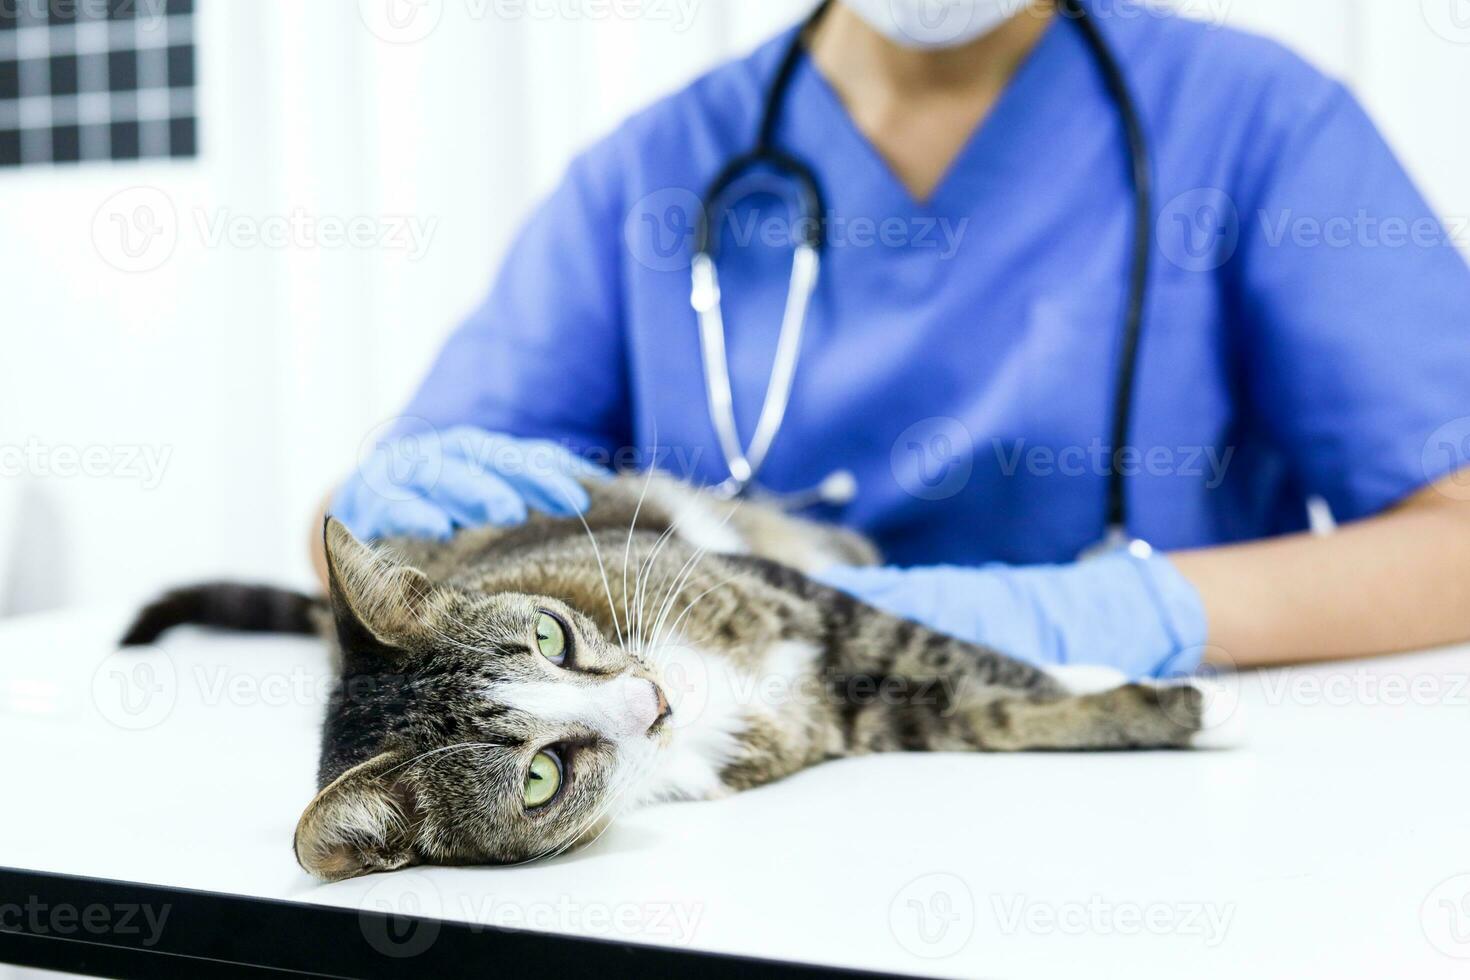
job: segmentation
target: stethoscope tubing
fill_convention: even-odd
[[[810,300],[815,290],[826,240],[824,195],[816,174],[805,162],[775,147],[774,139],[785,97],[803,49],[804,38],[830,7],[832,0],[822,0],[788,47],[767,93],[755,146],[727,163],[709,185],[696,216],[691,299],[700,327],[702,358],[711,420],[729,469],[729,477],[719,489],[729,496],[742,496],[754,488],[761,467],[783,423],[800,355],[800,342]],[[715,259],[718,250],[717,217],[722,213],[721,199],[741,176],[761,166],[791,179],[796,187],[803,236],[793,255],[792,274],[772,371],[750,446],[743,445],[737,429]],[[1149,546],[1128,535],[1129,507],[1123,461],[1130,445],[1139,355],[1151,272],[1153,208],[1153,171],[1148,139],[1139,108],[1120,64],[1082,0],[1056,0],[1063,15],[1077,23],[1117,107],[1126,142],[1134,194],[1133,237],[1109,433],[1113,447],[1106,492],[1103,545],[1145,554]],[[822,486],[840,486],[850,495],[855,489],[851,475],[842,470],[824,480]],[[805,501],[821,494],[821,487],[791,496]]]
[[[1130,443],[1140,342],[1147,303],[1152,250],[1154,176],[1149,144],[1136,101],[1118,61],[1081,0],[1060,0],[1065,11],[1070,13],[1082,31],[1118,109],[1129,154],[1134,192],[1134,225],[1127,300],[1121,337],[1110,436],[1113,449],[1107,488],[1105,540],[1109,537],[1127,539],[1129,513],[1123,460]]]

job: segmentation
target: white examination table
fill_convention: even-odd
[[[835,763],[724,802],[660,806],[625,818],[590,849],[527,868],[424,868],[321,886],[297,868],[289,846],[294,823],[312,794],[327,658],[314,641],[177,632],[156,649],[117,653],[113,646],[126,610],[49,614],[0,622],[0,869],[0,960],[139,975],[192,975],[202,957],[222,970],[253,962],[330,973],[465,969],[503,977],[506,934],[483,925],[615,940],[617,944],[560,943],[609,976],[632,971],[641,944],[888,972],[980,977],[1415,977],[1470,977],[1470,649],[1245,676],[1216,684],[1213,696],[1237,700],[1246,725],[1244,748],[1226,751],[1087,755],[905,755]],[[732,962],[680,955],[658,969],[695,971]],[[478,924],[474,929],[376,917],[380,911]],[[121,906],[132,900],[160,907],[123,929]],[[289,931],[295,921],[313,923],[314,945]],[[67,904],[94,920],[67,928]],[[345,908],[347,916],[263,900]]]

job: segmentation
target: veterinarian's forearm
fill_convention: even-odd
[[[1304,534],[1233,546],[1171,555],[1178,569],[1198,588],[1207,611],[1212,649],[1206,659],[1243,667],[1357,657],[1419,649],[1470,639],[1470,500],[1470,470],[1465,470],[1423,490],[1392,511],[1343,527],[1326,537]]]

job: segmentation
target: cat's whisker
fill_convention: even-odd
[[[603,804],[599,805],[589,817],[578,823],[575,830],[568,834],[565,839],[529,856],[521,861],[505,865],[505,867],[518,867],[545,860],[553,860],[563,854],[580,840],[583,835],[603,817],[612,801],[625,790],[620,784],[606,793],[607,798]]]
[[[369,590],[369,594],[384,595],[393,591],[388,587],[393,570],[400,567],[401,559],[392,549],[381,545],[370,548],[367,574],[376,576],[378,580],[375,587]],[[418,624],[424,630],[447,645],[470,653],[483,654],[489,652],[489,647],[478,647],[464,642],[460,639],[450,635],[431,622],[424,621]],[[468,624],[456,622],[467,633],[471,632]],[[424,596],[415,594],[414,599],[424,599]]]
[[[656,646],[665,619],[700,561],[707,552],[701,548],[695,550],[682,566],[662,600],[653,628],[653,638]]]
[[[645,581],[645,588],[640,592],[639,601],[639,616],[645,623],[654,617],[649,616],[650,599],[656,600],[652,604],[656,607],[661,604],[664,593],[663,589],[668,580],[666,575],[658,584],[656,592],[651,593],[647,587],[649,583]],[[646,651],[651,645],[651,632],[643,637],[643,650]]]
[[[597,543],[596,536],[592,531],[584,515],[579,512],[575,512],[592,546],[597,563],[607,601],[608,610],[612,620],[619,646],[625,646],[624,633],[618,616],[601,550]],[[572,502],[568,497],[567,502],[569,510],[577,511]]]
[[[642,564],[648,567],[642,585],[647,586],[647,575],[651,575],[658,556],[667,543],[676,533],[684,515],[676,515],[671,518],[669,526],[661,534],[647,557]],[[638,594],[636,605],[640,619],[640,644],[647,645],[642,632],[643,615],[646,611],[643,601],[643,591],[641,587],[636,590]],[[737,499],[731,505],[716,526],[724,527],[743,502]],[[695,557],[695,562],[702,556],[703,548]],[[660,587],[668,580],[666,578],[660,581]],[[663,593],[664,597],[669,593]],[[663,605],[661,600],[659,607]]]
[[[653,629],[653,644],[657,645],[659,633],[663,622],[685,586],[692,577],[699,563],[709,553],[707,548],[696,548],[674,577],[673,581],[663,595]]]
[[[496,747],[493,743],[481,742],[460,742],[426,751],[416,755],[383,771],[382,776],[386,776],[429,757],[439,755],[446,752],[467,750],[473,748],[492,749]]]
[[[619,802],[652,771],[657,761],[658,754],[656,749],[651,752],[627,774],[620,774],[617,785],[607,794],[604,802],[559,845],[549,849],[539,859],[553,860],[563,854],[580,841],[584,835],[601,821],[606,820],[602,827],[590,841],[583,842],[583,846],[591,847],[604,834],[618,814],[612,812],[615,805]]]
[[[658,557],[676,533],[677,520],[673,520],[655,540],[640,564],[638,577],[635,584],[635,603],[640,623],[640,639],[646,644],[647,636],[646,629],[648,618],[648,608],[649,591]]]
[[[659,626],[669,605],[684,587],[685,577],[692,572],[692,564],[697,563],[704,551],[696,549],[672,577],[667,576],[660,580],[653,626],[648,644],[648,649],[656,648],[659,637]]]
[[[658,537],[647,555],[640,564],[639,574],[635,582],[635,607],[638,612],[640,628],[640,639],[643,639],[642,628],[645,620],[647,589],[656,561],[657,557],[667,542],[675,532],[677,527],[677,520],[673,520]]]
[[[512,866],[559,857],[577,847],[595,847],[613,824],[638,807],[667,800],[717,797],[789,771],[793,761],[830,754],[833,735],[783,702],[748,707],[721,693],[748,679],[758,682],[767,650],[803,683],[817,668],[783,646],[851,643],[858,659],[897,631],[877,620],[873,639],[833,628],[833,617],[811,612],[827,595],[760,561],[815,568],[851,536],[823,533],[792,517],[676,484],[650,467],[643,474],[585,483],[592,506],[557,520],[536,515],[526,529],[464,529],[443,543],[397,538],[359,549],[329,525],[327,542],[341,671],[324,738],[323,781],[362,745],[378,754],[357,764],[363,775],[326,784],[329,804],[311,810],[304,864],[323,877],[341,877],[419,862],[441,864],[506,859]],[[370,677],[392,673],[407,686],[379,685],[357,702],[342,692],[360,670]],[[678,720],[643,731],[671,694]],[[675,689],[692,650],[706,673]],[[622,568],[615,567],[617,536],[624,537]],[[715,693],[698,712],[700,684]]]
[[[633,538],[644,500],[650,487],[655,468],[651,464],[648,469],[636,504],[629,525],[625,548],[623,567],[623,597],[624,621],[627,622],[631,619],[628,604],[629,595],[627,578]],[[654,443],[654,459],[657,460],[657,437],[655,432]],[[630,626],[630,634],[634,627]]]
[[[659,647],[659,633],[665,618],[671,607],[670,604],[677,601],[677,597],[687,582],[688,577],[692,577],[693,567],[691,566],[685,582],[680,582],[676,577],[676,585],[670,588],[666,601],[660,610],[658,620],[655,624],[651,646]],[[724,526],[744,503],[743,497],[732,500],[724,515],[719,522],[718,526]],[[708,553],[706,549],[698,549],[691,560],[695,565]],[[701,597],[711,591],[707,590]]]
[[[668,628],[668,634],[670,638],[677,635],[680,624],[698,602],[716,590],[727,585],[743,576],[743,571],[709,587],[693,598]],[[655,635],[655,646],[661,649],[659,636]]]
[[[659,554],[674,535],[677,525],[676,519],[656,537],[645,555],[638,561],[634,576],[632,594],[628,598],[636,628],[633,632],[632,644],[638,648],[634,652],[641,657],[648,644],[648,598],[651,579]]]
[[[687,571],[681,570],[681,575],[677,577],[664,602],[654,626],[652,646],[657,647],[661,645],[662,632],[668,616],[672,611],[685,587],[692,578],[699,561],[708,555],[707,549],[697,549],[693,556],[686,563]],[[740,576],[737,574],[705,590],[686,606],[684,612],[680,614],[680,620],[698,600],[722,585],[727,584]]]

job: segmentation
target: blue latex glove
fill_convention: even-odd
[[[1199,665],[1207,635],[1205,612],[1197,591],[1166,558],[1157,555],[1143,559],[1119,552],[1068,565],[1018,567],[991,565],[978,568],[933,567],[909,569],[832,567],[814,577],[879,608],[965,640],[990,646],[1011,656],[1040,665],[1104,665],[1134,678],[1176,676],[1194,671]]]
[[[575,456],[551,441],[518,439],[462,425],[442,431],[432,430],[405,433],[379,444],[334,494],[329,511],[358,536],[367,539],[396,535],[445,539],[457,528],[490,525],[505,526],[525,522],[529,507],[559,517],[583,512],[590,500],[578,477],[607,478],[607,471]]]

